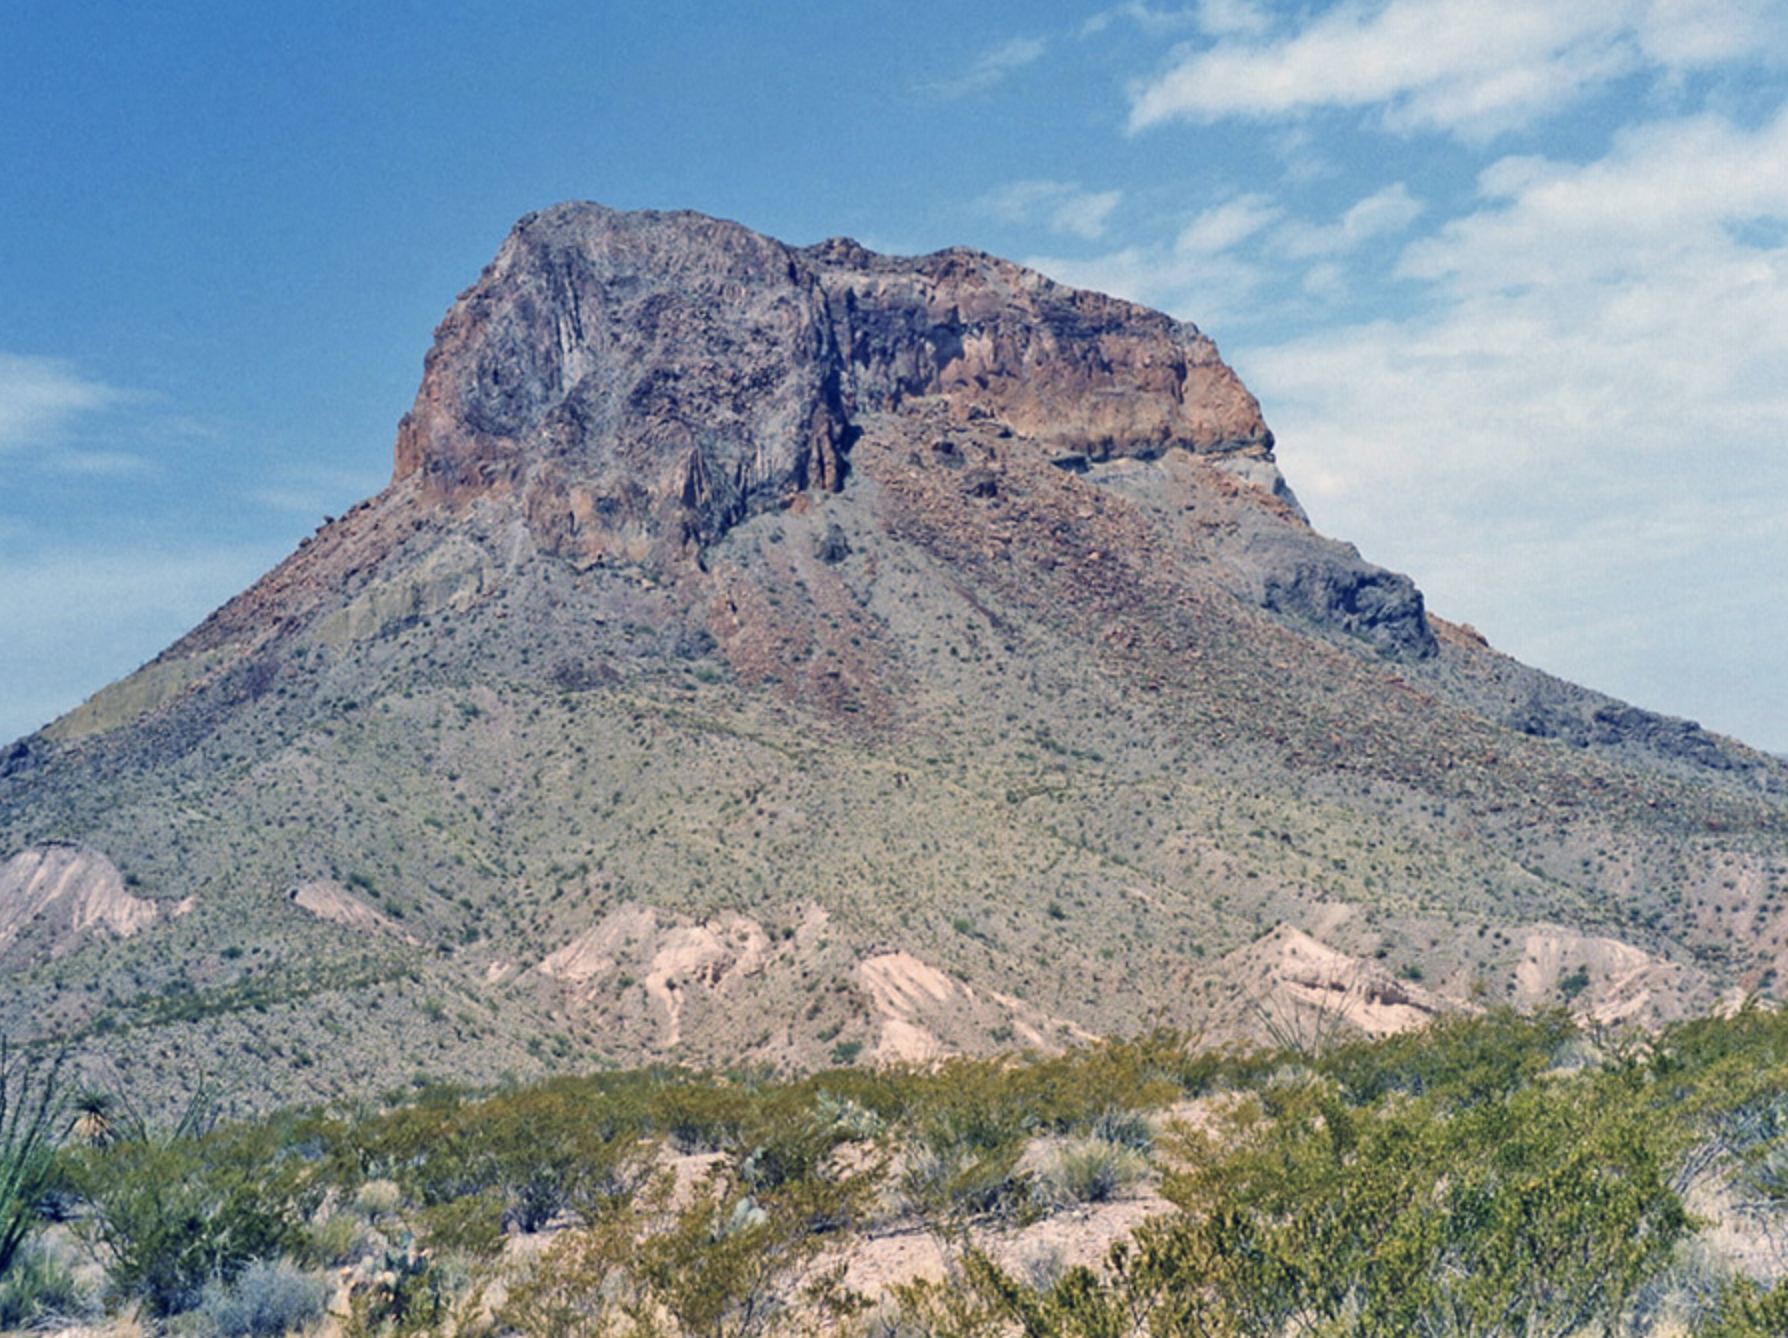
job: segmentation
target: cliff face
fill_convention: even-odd
[[[582,561],[665,560],[715,540],[744,517],[784,506],[805,489],[837,490],[846,474],[860,415],[938,396],[958,419],[992,418],[1052,446],[1098,458],[1169,450],[1266,452],[1272,444],[1256,403],[1196,328],[1100,295],[1065,288],[1013,264],[963,249],[912,260],[880,257],[844,240],[796,250],[733,224],[686,214],[622,214],[593,205],[567,205],[522,219],[477,284],[460,298],[439,328],[416,403],[399,430],[395,478],[419,477],[426,500],[449,508],[488,493],[516,495],[536,536],[550,551]]]

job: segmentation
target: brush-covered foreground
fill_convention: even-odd
[[[1382,1041],[1213,1052],[1165,1031],[1060,1056],[950,1061],[929,1068],[837,1069],[798,1079],[646,1068],[483,1093],[429,1086],[360,1106],[288,1111],[250,1122],[219,1122],[209,1088],[169,1127],[137,1118],[127,1093],[74,1091],[51,1059],[8,1057],[0,1125],[0,1320],[9,1330],[82,1325],[103,1333],[441,1335],[462,1338],[822,1334],[1118,1338],[1122,1335],[1764,1335],[1788,1331],[1788,1019],[1749,1008],[1641,1038],[1586,1034],[1564,1016],[1493,1013]]]

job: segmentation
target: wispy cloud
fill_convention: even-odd
[[[1193,318],[1207,329],[1218,328],[1249,309],[1265,276],[1259,264],[1230,252],[1203,252],[1171,246],[1133,245],[1090,257],[1028,256],[1023,263],[1063,282]]]
[[[1377,191],[1354,204],[1335,223],[1327,225],[1288,224],[1281,236],[1282,249],[1289,257],[1300,259],[1344,253],[1372,241],[1405,231],[1422,213],[1425,206],[1410,193],[1405,183],[1398,182]]]
[[[1009,183],[987,193],[975,203],[981,213],[1008,223],[1027,226],[1042,226],[1053,232],[1096,241],[1105,234],[1110,216],[1123,200],[1122,190],[1086,191],[1076,184],[1049,180],[1028,180]]]
[[[132,452],[115,450],[60,450],[53,453],[42,462],[48,472],[92,478],[120,478],[152,472],[155,466],[148,458]]]
[[[1442,283],[1460,297],[1558,284],[1577,290],[1619,279],[1628,293],[1676,275],[1703,289],[1717,278],[1702,266],[1744,256],[1759,260],[1769,248],[1745,245],[1736,238],[1749,225],[1788,222],[1788,107],[1752,131],[1711,114],[1633,127],[1619,135],[1610,154],[1587,165],[1553,162],[1541,157],[1509,157],[1491,164],[1478,178],[1483,206],[1410,249],[1403,268],[1409,275]]]
[[[1082,36],[1096,36],[1120,22],[1130,23],[1150,36],[1162,36],[1194,28],[1211,36],[1264,32],[1271,22],[1255,0],[1203,0],[1191,7],[1157,9],[1139,0],[1131,1],[1097,13],[1082,26]]]
[[[88,377],[65,361],[0,352],[0,452],[59,444],[75,424],[83,418],[117,406],[131,397],[125,392]]]
[[[1003,82],[1012,74],[1039,61],[1049,48],[1045,39],[1020,37],[1008,40],[988,50],[965,71],[956,77],[924,84],[920,91],[929,96],[947,99],[960,98],[989,91]]]
[[[1248,193],[1202,212],[1179,232],[1174,249],[1181,254],[1210,255],[1229,250],[1265,228],[1281,215],[1282,210],[1264,194]]]
[[[1169,310],[1215,329],[1248,315],[1259,318],[1263,292],[1280,286],[1282,303],[1293,292],[1321,305],[1340,301],[1350,290],[1347,269],[1350,254],[1401,231],[1422,213],[1423,205],[1399,182],[1361,199],[1332,221],[1318,222],[1290,217],[1284,204],[1262,192],[1245,192],[1206,208],[1181,224],[1169,244],[1133,244],[1093,257],[1031,259],[1030,263],[1064,281]]]
[[[1644,69],[1671,75],[1743,55],[1753,60],[1781,50],[1783,39],[1768,28],[1784,19],[1780,0],[1727,5],[1724,0],[1618,0],[1568,6],[1552,0],[1388,0],[1374,5],[1334,4],[1292,35],[1269,39],[1256,32],[1239,33],[1182,56],[1163,74],[1134,88],[1129,123],[1133,132],[1176,119],[1207,121],[1229,116],[1285,117],[1321,108],[1375,109],[1389,129],[1430,129],[1478,138],[1523,125],[1570,104],[1586,90]]]

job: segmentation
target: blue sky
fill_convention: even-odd
[[[388,477],[394,426],[413,396],[433,325],[523,212],[565,199],[713,212],[798,244],[841,234],[896,253],[967,243],[1169,310],[1205,328],[1261,399],[1286,472],[1319,527],[1419,581],[1434,608],[1542,668],[1788,752],[1788,451],[1788,0],[1342,0],[1338,3],[896,3],[464,2],[161,3],[10,0],[0,24],[0,736],[22,735],[146,659]]]

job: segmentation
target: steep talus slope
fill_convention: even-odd
[[[1788,781],[1780,762],[1519,666],[1426,610],[1414,584],[1311,530],[1276,470],[1259,408],[1196,328],[969,251],[896,260],[842,241],[793,249],[726,222],[568,205],[526,218],[440,326],[387,490],[319,530],[291,558],[142,670],[0,757],[0,855],[29,862],[77,841],[150,908],[124,933],[51,934],[35,956],[9,950],[0,1028],[74,1040],[89,1063],[171,1093],[198,1067],[229,1067],[263,1098],[358,1091],[427,1073],[472,1077],[646,1056],[786,1064],[1060,1042],[1166,1019],[1220,1034],[1326,1007],[1366,1026],[1505,999],[1655,1019],[1775,983],[1788,930]]]

